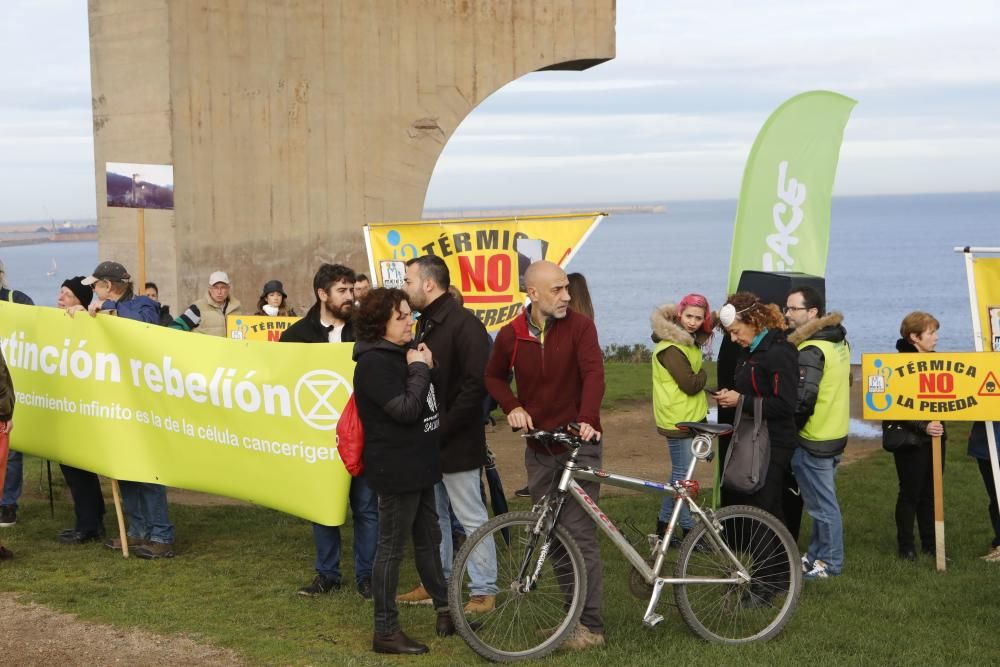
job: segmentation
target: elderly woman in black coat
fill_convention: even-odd
[[[353,355],[357,363],[354,378],[355,401],[364,430],[364,464],[366,479],[379,498],[379,534],[372,579],[375,630],[372,649],[377,653],[415,654],[428,652],[427,646],[409,638],[400,628],[396,598],[400,565],[408,537],[413,536],[416,565],[422,583],[432,598],[437,614],[437,635],[446,636],[455,633],[447,605],[447,590],[439,554],[441,536],[436,509],[434,485],[442,479],[439,451],[440,417],[434,387],[431,381],[432,353],[424,344],[412,348],[413,318],[405,293],[394,289],[375,289],[362,301],[354,321],[357,340]]]

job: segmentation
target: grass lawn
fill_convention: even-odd
[[[0,590],[20,592],[24,598],[92,620],[162,633],[177,633],[235,650],[252,664],[401,664],[442,665],[482,663],[457,637],[441,640],[433,636],[433,613],[427,609],[402,609],[402,626],[414,637],[429,642],[431,655],[410,659],[383,658],[370,653],[372,608],[347,587],[340,593],[313,600],[296,597],[294,591],[312,577],[313,546],[308,522],[260,508],[171,506],[172,518],[178,528],[178,558],[157,563],[123,558],[97,545],[66,547],[54,542],[59,529],[72,524],[70,505],[58,502],[54,520],[37,487],[38,461],[26,463],[26,496],[17,526],[0,530],[0,538],[18,557],[0,566]],[[950,571],[935,573],[931,556],[910,564],[896,560],[893,515],[896,479],[891,457],[883,452],[841,470],[839,485],[846,529],[847,564],[843,577],[806,584],[797,613],[782,636],[770,643],[733,649],[706,644],[687,631],[666,593],[660,607],[667,619],[653,630],[640,626],[644,604],[627,593],[625,561],[606,544],[604,553],[606,648],[579,654],[557,654],[544,662],[555,665],[659,665],[679,660],[711,665],[876,664],[997,664],[1000,654],[993,631],[1000,616],[996,603],[1000,566],[980,561],[990,542],[985,492],[974,462],[965,456],[965,427],[954,425],[948,459],[945,502]],[[655,515],[657,501],[651,496],[617,496],[602,506],[620,524],[629,518],[645,530]],[[410,560],[404,568],[400,589],[406,590],[418,580]],[[350,530],[346,530],[345,566],[350,580]],[[526,508],[525,500],[512,501],[512,509]]]

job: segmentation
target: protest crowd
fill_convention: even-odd
[[[484,427],[497,405],[514,429],[556,430],[572,423],[588,446],[580,450],[578,462],[600,468],[605,441],[600,412],[605,386],[603,357],[586,280],[547,261],[532,262],[523,276],[529,305],[493,339],[478,318],[464,307],[443,259],[427,254],[407,262],[404,289],[371,288],[368,278],[343,265],[321,264],[312,281],[315,303],[281,335],[280,343],[353,343],[355,404],[364,430],[363,473],[351,479],[349,497],[353,535],[354,590],[373,605],[373,651],[392,654],[424,654],[429,648],[403,632],[397,604],[431,606],[438,636],[455,634],[447,593],[456,546],[490,519],[480,480],[489,455]],[[667,445],[655,465],[676,482],[692,462],[692,434],[677,424],[706,420],[710,401],[751,418],[758,403],[769,434],[771,453],[762,487],[751,494],[722,489],[722,505],[751,505],[768,511],[784,523],[797,539],[802,510],[813,519],[801,564],[804,579],[817,582],[848,573],[835,476],[849,437],[850,348],[842,313],[828,312],[822,293],[809,286],[793,289],[782,304],[766,303],[748,291],[731,294],[717,312],[701,294],[691,294],[652,310],[652,403],[656,429]],[[208,336],[226,336],[227,316],[252,313],[231,295],[230,275],[221,269],[208,275],[204,293],[175,317],[158,301],[158,286],[146,282],[141,293],[123,264],[104,260],[90,274],[63,281],[56,303],[70,318],[106,314]],[[931,437],[946,435],[940,421],[885,423],[886,450],[891,448],[899,481],[895,515],[898,556],[907,561],[934,550]],[[175,533],[164,485],[120,480],[129,549],[142,559],[174,558]],[[567,503],[558,519],[580,546],[588,575],[583,614],[563,648],[580,651],[605,644],[600,548],[596,528],[580,505]],[[100,543],[118,551],[123,544],[105,533],[106,504],[96,473],[61,465],[73,502],[76,523],[56,536],[63,545]],[[335,593],[344,587],[341,527],[312,524],[316,571],[297,593],[308,598]],[[473,553],[464,614],[485,614],[494,609],[498,592],[496,552],[486,540]],[[570,452],[556,452],[528,438],[523,458],[529,485],[516,493],[538,502],[551,488]],[[983,423],[975,424],[968,445],[989,494],[989,516],[994,536],[985,560],[1000,563],[1000,519]],[[903,318],[896,347],[899,352],[934,352],[940,324],[931,314],[916,311]],[[0,506],[0,529],[16,525],[23,479],[23,455],[10,450]],[[734,373],[711,388],[703,361],[719,332],[740,347]],[[281,280],[263,284],[254,313],[265,316],[297,316]],[[10,435],[16,421],[14,391],[6,363],[0,360],[0,438]],[[404,554],[412,552],[421,585],[401,594],[397,590]],[[675,501],[668,494],[659,508],[650,508],[649,529],[663,536]],[[9,286],[0,264],[0,300],[32,305],[32,299]],[[681,537],[695,527],[687,509],[680,512]],[[589,497],[599,500],[600,484],[580,482]],[[0,545],[0,561],[14,556]]]

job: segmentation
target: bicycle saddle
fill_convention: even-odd
[[[682,430],[688,430],[699,433],[715,436],[725,435],[733,431],[732,425],[721,423],[695,422],[679,422],[676,426]]]

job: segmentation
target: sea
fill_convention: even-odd
[[[839,197],[833,199],[826,281],[828,308],[843,312],[855,363],[863,352],[893,351],[901,319],[912,310],[930,311],[941,323],[939,351],[973,350],[970,308],[964,258],[952,249],[957,246],[1000,246],[1000,192],[996,193]],[[606,217],[573,259],[568,270],[582,272],[588,279],[595,310],[601,345],[650,343],[649,314],[658,303],[675,302],[689,291],[705,294],[714,310],[724,303],[736,200],[665,202],[663,213],[617,214]],[[43,305],[54,305],[63,278],[88,274],[99,261],[96,241],[0,247],[8,282]]]

